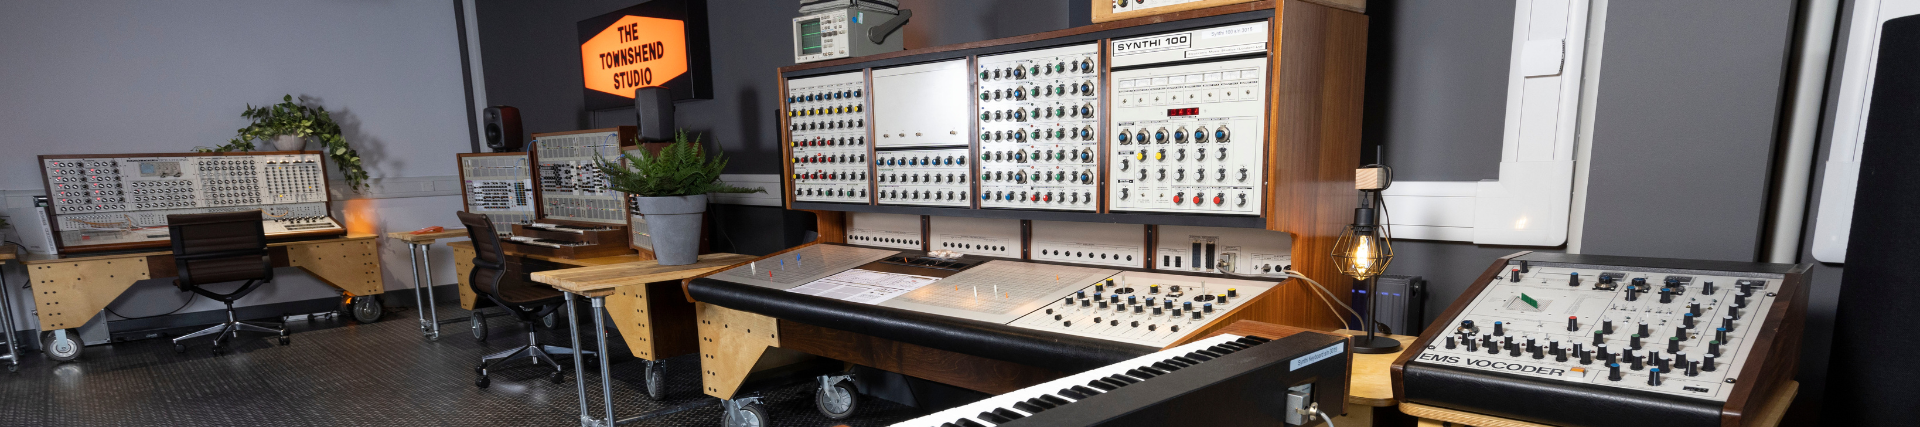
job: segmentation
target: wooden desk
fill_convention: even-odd
[[[683,295],[681,281],[754,260],[753,256],[720,253],[700,255],[695,264],[662,266],[655,260],[602,264],[576,268],[535,272],[530,275],[534,281],[550,285],[564,292],[570,329],[580,331],[573,302],[576,295],[589,298],[592,306],[593,329],[598,351],[604,352],[597,357],[603,388],[604,417],[601,425],[616,425],[609,382],[610,370],[604,318],[610,315],[633,355],[646,361],[646,390],[655,399],[662,398],[659,360],[697,350],[692,304]],[[583,423],[594,418],[587,411],[584,371],[580,357],[573,357]],[[574,354],[583,354],[579,334],[571,334]]]
[[[471,262],[475,255],[471,241],[450,242],[446,246],[454,251],[456,273],[462,309],[473,310],[477,296],[471,291],[469,274],[473,267]],[[516,256],[576,267],[584,267],[610,265],[646,261],[640,255],[635,254],[583,259],[569,259],[532,255],[527,255],[508,252],[509,256]]]
[[[437,304],[432,294],[432,279],[430,251],[431,245],[440,239],[461,238],[467,237],[466,229],[450,229],[437,232],[415,234],[411,232],[389,232],[386,237],[406,244],[409,249],[412,291],[416,300],[417,316],[423,336],[429,340],[436,340],[440,334],[439,326],[443,323],[437,317]],[[425,279],[420,278],[424,259]],[[455,319],[448,322],[459,322],[467,319]]]
[[[1420,418],[1418,425],[1424,427],[1463,426],[1498,427],[1552,427],[1547,425],[1508,419],[1412,403],[1400,403],[1401,412]],[[1758,411],[1753,427],[1774,427],[1779,425],[1796,395],[1798,386],[1797,381],[1789,381],[1777,387],[1774,393]]]
[[[29,254],[18,259],[27,267],[35,311],[40,330],[49,332],[62,331],[56,338],[78,337],[76,329],[84,324],[139,280],[178,276],[171,251],[136,251],[130,252],[63,255]],[[378,299],[371,296],[384,293],[375,235],[350,235],[342,238],[269,243],[268,247],[273,267],[299,267],[327,284],[343,290],[343,309],[361,322],[375,321],[383,311]]]

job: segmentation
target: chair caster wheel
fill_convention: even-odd
[[[281,346],[285,346],[290,345],[290,338],[285,336],[281,336],[283,337],[279,337],[278,341]]]
[[[179,353],[184,353],[186,350],[186,345],[177,343],[174,346],[174,352]]]
[[[474,367],[474,371],[476,375],[485,375],[485,365],[481,365]]]
[[[17,372],[19,368],[18,365],[14,365],[10,364],[7,368],[9,372]]]
[[[560,371],[556,371],[549,375],[549,379],[552,383],[557,384],[563,384],[565,381],[565,377],[564,372]]]
[[[476,387],[481,388],[487,388],[490,384],[489,377],[485,376],[481,376],[476,379],[475,383]]]

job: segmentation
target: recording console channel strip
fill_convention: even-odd
[[[1214,278],[1006,260],[992,260],[966,267],[959,272],[879,304],[885,307],[1146,346],[1162,348],[1188,337],[1277,286],[1278,282]],[[892,251],[834,245],[815,245],[790,253],[778,255],[718,273],[709,278],[741,284],[785,290],[898,254]]]
[[[1268,22],[1258,22],[1114,40],[1109,101],[1112,105],[1108,168],[1109,209],[1118,211],[1236,215],[1259,215],[1263,204],[1265,121],[1268,72]]]
[[[175,154],[122,156],[64,155],[40,157],[52,205],[48,212],[62,251],[162,246],[168,239],[165,215],[262,210],[268,236],[345,233],[343,228],[329,216],[326,175],[319,154],[300,152],[234,154]]]
[[[1098,114],[1101,110],[1099,44],[1087,44],[980,57],[976,61],[979,121],[980,197],[982,208],[1038,209],[1088,211],[1097,209],[1096,162]]]
[[[633,127],[540,134],[534,134],[535,157],[540,189],[540,211],[545,218],[599,223],[625,226],[628,222],[623,193],[610,190],[606,176],[595,167],[598,160],[619,162],[623,147],[631,146]]]
[[[463,153],[458,155],[463,181],[463,199],[467,212],[485,215],[500,230],[510,230],[512,224],[527,224],[536,219],[536,196],[529,156],[524,153]]]
[[[1556,425],[1744,425],[1740,417],[1770,397],[1772,388],[1792,378],[1805,311],[1808,266],[1549,254],[1529,254],[1496,261],[1479,283],[1449,309],[1395,365],[1395,383],[1405,401]]]
[[[872,181],[869,176],[867,135],[866,83],[864,72],[851,73],[793,79],[787,82],[787,101],[793,189],[793,200],[811,202],[868,203]]]
[[[973,193],[971,183],[972,169],[968,162],[969,150],[963,147],[955,148],[893,150],[877,152],[874,160],[878,202],[882,205],[900,205],[970,207]]]

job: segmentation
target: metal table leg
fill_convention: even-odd
[[[13,313],[13,307],[11,303],[11,287],[7,283],[4,276],[4,264],[0,264],[0,322],[3,322],[7,350],[7,354],[0,357],[8,361],[7,369],[11,372],[17,371],[19,362],[19,347],[16,342],[17,338]]]
[[[574,306],[574,295],[570,293],[563,293],[563,300],[566,306],[571,343],[575,354],[572,358],[576,374],[576,388],[580,412],[580,425],[584,427],[596,427],[602,425],[599,421],[590,416],[588,407],[583,366],[581,359],[582,349],[578,333],[578,322]],[[605,356],[601,354],[603,361]]]
[[[437,303],[432,292],[432,275],[430,249],[431,249],[431,244],[420,244],[422,256],[425,262],[424,266],[426,283],[424,287],[427,315],[430,320],[427,324],[430,326],[431,330],[428,334],[430,340],[436,340],[440,335],[439,327],[440,323],[437,317]]]
[[[606,424],[610,426],[614,423],[614,409],[611,394],[611,380],[609,362],[610,351],[607,347],[604,323],[604,296],[591,298],[594,329],[593,333],[599,353],[597,355],[602,385],[603,400]]]
[[[426,308],[420,293],[420,286],[419,245],[408,242],[411,273],[412,291],[415,298],[417,311]],[[419,319],[419,326],[423,335],[428,335],[429,327],[426,321],[424,312],[419,312],[417,315]]]

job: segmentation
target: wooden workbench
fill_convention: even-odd
[[[131,252],[64,255],[29,254],[18,259],[27,267],[35,311],[41,330],[48,331],[80,327],[139,280],[178,276],[171,251],[139,251]],[[317,240],[269,243],[268,248],[274,267],[298,267],[309,272],[325,283],[341,289],[349,296],[369,296],[384,292],[375,235],[350,235],[345,237]]]
[[[649,361],[695,352],[698,348],[693,305],[685,298],[682,283],[686,279],[754,260],[753,256],[721,253],[701,255],[695,264],[672,266],[660,266],[655,259],[531,273],[533,280],[573,294],[593,298],[605,298],[605,308],[633,355]]]
[[[446,246],[454,251],[455,273],[459,285],[458,288],[462,309],[473,310],[477,295],[470,290],[469,274],[473,267],[472,260],[475,255],[471,241],[449,242]],[[570,259],[533,255],[518,254],[509,252],[508,255],[544,261],[575,267],[603,266],[651,260],[638,254],[634,254],[582,259]]]

